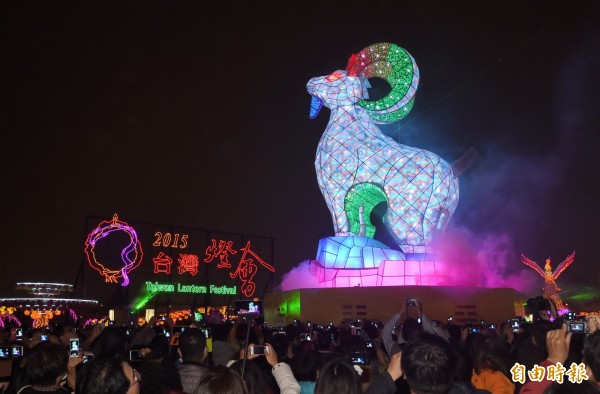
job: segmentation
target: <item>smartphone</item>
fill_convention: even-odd
[[[12,351],[11,347],[6,346],[2,346],[1,348],[0,346],[0,360],[4,360],[11,359],[12,355]]]
[[[519,319],[511,319],[510,321],[511,327],[513,332],[518,332],[520,329],[520,323]]]
[[[352,327],[351,331],[352,335],[361,336],[362,334],[362,330],[360,328]]]
[[[367,349],[371,349],[374,348],[374,344],[372,340],[370,340],[366,342],[366,347]]]
[[[23,355],[23,346],[13,346],[12,351],[12,357],[22,357]]]
[[[253,355],[263,355],[268,354],[268,347],[255,345],[255,346],[250,347],[250,354]]]
[[[18,340],[22,340],[23,338],[23,328],[16,328],[16,339]]]
[[[41,334],[40,337],[40,341],[48,341],[48,335],[46,334]]]
[[[130,350],[130,358],[129,356],[130,361],[141,361],[143,358],[142,351],[140,350]]]
[[[70,353],[70,357],[76,357],[79,355],[80,349],[80,345],[79,338],[71,338],[70,341],[70,348],[69,346]]]
[[[307,333],[301,333],[300,336],[300,340],[303,341],[311,341],[312,339],[311,334]]]

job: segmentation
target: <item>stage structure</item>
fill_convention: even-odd
[[[94,311],[100,304],[95,300],[65,297],[61,294],[73,292],[73,285],[57,283],[20,282],[15,285],[16,290],[26,291],[28,295],[24,297],[8,298],[0,298],[0,326],[4,327],[4,320],[16,326],[29,325],[34,328],[48,327],[55,320],[62,319],[64,324],[71,324],[78,321],[80,316]]]
[[[556,283],[556,281],[562,272],[574,262],[575,256],[575,251],[573,251],[565,260],[558,265],[554,271],[552,270],[551,259],[547,258],[543,269],[535,262],[526,257],[523,253],[520,258],[524,264],[533,269],[544,278],[545,283],[543,289],[543,297],[553,302],[559,315],[562,315],[568,312],[568,308],[565,307],[559,294],[561,290]]]
[[[190,308],[227,305],[237,299],[263,297],[265,291],[270,291],[272,276],[275,269],[272,264],[274,243],[272,238],[259,236],[197,229],[178,226],[126,221],[114,214],[111,218],[88,217],[86,221],[86,234],[82,266],[77,283],[79,291],[83,294],[90,294],[102,299],[108,306],[128,310],[140,310],[144,308],[155,308],[163,312],[171,312],[170,307]]]
[[[405,285],[453,285],[453,281],[443,263],[436,260],[432,244],[437,234],[444,230],[457,206],[459,198],[458,179],[451,165],[434,153],[401,144],[384,135],[377,125],[396,122],[405,117],[412,108],[419,80],[419,71],[414,59],[406,50],[392,43],[380,43],[369,46],[351,57],[345,70],[338,70],[329,75],[312,78],[307,85],[307,90],[312,97],[310,118],[315,118],[323,105],[331,110],[330,120],[318,145],[315,163],[318,183],[332,216],[335,235],[320,240],[316,258],[311,263],[311,270],[317,277],[321,287],[388,286]],[[378,100],[368,101],[369,78],[381,78],[389,83],[391,90],[388,95]],[[390,242],[383,243],[373,238],[376,231],[375,215],[379,215]]]

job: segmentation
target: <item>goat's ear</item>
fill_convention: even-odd
[[[348,63],[346,69],[349,75],[353,75],[354,76],[358,75],[358,62],[357,58],[355,54],[352,54],[348,61]]]

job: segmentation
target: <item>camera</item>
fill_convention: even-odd
[[[351,354],[350,352],[351,361],[353,365],[367,365],[368,363],[367,358],[365,353],[361,352],[352,352]]]
[[[307,333],[301,333],[300,336],[300,340],[303,341],[311,341],[312,339],[311,334]]]
[[[406,304],[407,307],[411,307],[409,306],[416,307],[418,304],[418,300],[416,299],[407,299]]]
[[[567,328],[567,332],[580,333],[586,333],[587,329],[587,325],[585,320],[569,320],[566,322]]]
[[[83,363],[86,363],[92,360],[94,356],[92,352],[84,352],[83,357]]]
[[[269,354],[269,348],[265,346],[260,346],[256,345],[250,347],[250,354],[253,355],[262,355]]]
[[[12,357],[22,357],[23,355],[23,346],[13,346],[12,351]]]
[[[130,358],[129,356],[130,361],[141,361],[143,358],[142,351],[140,350],[130,350]]]
[[[4,360],[11,359],[12,355],[12,351],[11,347],[6,346],[2,346],[1,348],[0,346],[0,360]]]

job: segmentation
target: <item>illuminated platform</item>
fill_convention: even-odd
[[[361,236],[334,236],[320,239],[317,251],[316,259],[310,262],[310,272],[314,275],[320,287],[331,288],[365,286],[454,286],[460,283],[452,277],[452,270],[443,262],[437,260],[433,254],[417,253],[408,254],[395,250],[376,240]],[[301,285],[297,287],[313,287]]]
[[[514,316],[524,314],[523,307],[524,297],[511,288],[484,288],[445,286],[382,286],[376,287],[301,289],[269,294],[265,295],[265,319],[269,325],[287,324],[296,319],[318,323],[333,322],[337,324],[344,319],[378,319],[385,322],[398,311],[407,298],[418,298],[423,306],[423,311],[429,318],[445,321],[450,315],[454,316],[454,321],[458,324],[483,320],[498,323]]]

